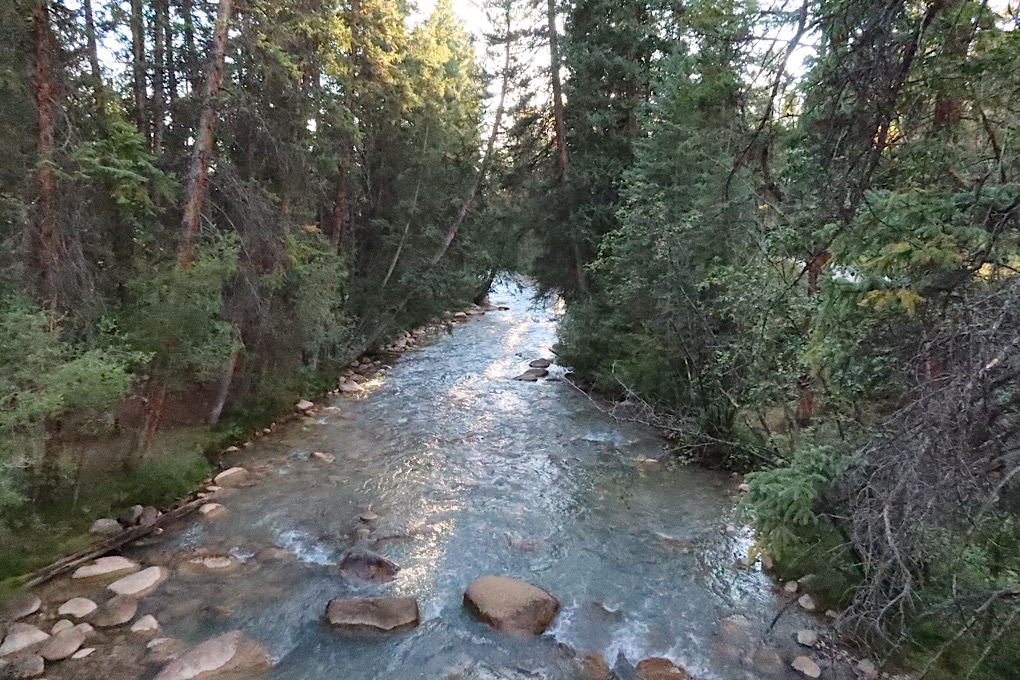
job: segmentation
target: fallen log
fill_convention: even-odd
[[[28,579],[22,587],[31,588],[46,582],[89,561],[102,556],[136,540],[144,537],[170,522],[183,517],[198,509],[202,505],[210,501],[208,496],[192,500],[163,514],[152,525],[132,527],[115,536],[88,547],[79,552],[63,558],[28,575]]]

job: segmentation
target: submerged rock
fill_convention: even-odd
[[[641,680],[690,680],[691,676],[686,670],[678,666],[669,660],[664,658],[649,658],[638,663],[635,669]]]
[[[99,607],[90,620],[93,625],[101,628],[117,626],[126,623],[132,619],[137,611],[138,604],[135,598],[124,595],[117,595]]]
[[[398,565],[379,554],[368,550],[355,548],[351,550],[343,559],[339,565],[340,571],[346,575],[379,582],[387,582],[392,581],[399,569]]]
[[[326,609],[326,618],[332,625],[351,630],[370,630],[393,632],[414,628],[420,624],[420,615],[417,600],[412,598],[378,597],[374,598],[338,598],[330,601]]]
[[[497,631],[508,634],[538,635],[545,631],[558,614],[561,604],[549,593],[535,586],[519,580],[503,576],[487,575],[479,578],[468,586],[463,599],[464,605],[472,614]]]
[[[32,593],[24,593],[9,600],[3,608],[0,618],[13,621],[26,617],[38,611],[42,603],[39,597]]]
[[[239,631],[230,631],[202,643],[168,663],[154,680],[210,680],[214,678],[227,676],[248,678],[269,670],[271,665],[267,652],[259,643]]]
[[[35,626],[22,623],[14,623],[9,629],[5,638],[0,646],[0,657],[10,655],[30,648],[50,638],[50,635]]]
[[[128,573],[137,571],[141,568],[137,563],[122,556],[110,556],[97,558],[92,564],[84,566],[77,569],[72,575],[72,579],[81,579],[108,576],[122,575]]]

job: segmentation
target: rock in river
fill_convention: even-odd
[[[137,611],[138,601],[132,597],[123,595],[117,595],[100,607],[91,618],[91,623],[97,627],[103,628],[121,625],[131,620]]]
[[[138,597],[142,597],[156,588],[161,582],[167,578],[167,571],[162,567],[154,566],[125,577],[109,585],[108,588],[116,594]]]
[[[239,631],[230,631],[202,643],[167,664],[154,680],[211,680],[218,677],[239,677],[248,678],[268,670],[271,664],[265,649],[257,642]]]
[[[82,597],[75,597],[61,605],[57,613],[62,616],[72,616],[76,618],[82,618],[90,614],[97,609],[98,605],[90,599]]]
[[[35,626],[22,623],[15,623],[10,627],[6,636],[0,646],[0,657],[6,656],[29,648],[48,639],[49,635]]]
[[[687,671],[665,658],[649,658],[638,663],[636,667],[636,671],[641,680],[690,680],[691,677]]]
[[[499,632],[518,635],[541,634],[546,630],[559,612],[560,604],[551,594],[535,586],[519,580],[503,576],[487,575],[479,578],[468,586],[463,598],[464,606],[475,616]]]
[[[107,576],[121,575],[138,571],[140,568],[138,564],[122,556],[110,556],[97,558],[92,564],[80,567],[72,574],[72,579],[80,579]]]
[[[18,680],[39,677],[45,672],[45,663],[42,657],[35,654],[30,654],[0,659],[0,677],[5,678],[11,678]]]
[[[342,573],[362,579],[380,582],[391,582],[399,569],[397,565],[380,554],[364,549],[354,548],[344,557],[339,566]]]
[[[55,661],[68,658],[78,650],[84,642],[87,636],[86,631],[73,627],[63,630],[50,638],[38,649],[38,653],[45,661]]]
[[[515,377],[513,380],[529,382],[534,382],[541,378],[548,376],[549,372],[543,368],[530,368],[523,373]]]
[[[371,630],[392,632],[414,628],[420,623],[420,616],[417,600],[412,598],[378,597],[374,598],[338,598],[329,602],[326,611],[326,617],[332,625],[351,630]]]
[[[545,369],[549,367],[552,363],[550,360],[541,358],[530,361],[529,363],[529,367],[534,368]]]
[[[38,611],[41,605],[41,600],[35,595],[31,593],[25,593],[11,599],[4,607],[2,613],[2,618],[13,621],[30,615]]]

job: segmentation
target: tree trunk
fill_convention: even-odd
[[[96,83],[96,88],[101,87],[102,83],[102,72],[98,61],[97,40],[93,14],[92,9],[91,0],[83,0],[83,8],[86,38],[86,47],[92,75]]]
[[[806,372],[797,379],[798,397],[797,401],[796,422],[801,427],[808,426],[816,415],[818,391],[815,378]],[[817,295],[820,289],[819,278],[825,266],[831,259],[831,255],[828,250],[822,249],[812,254],[810,259],[806,266],[808,281],[808,296],[813,297]],[[810,326],[811,320],[809,315],[806,325]]]
[[[124,466],[127,471],[135,468],[138,462],[142,461],[151,450],[155,437],[164,415],[167,390],[165,383],[160,380],[153,388],[150,394],[146,408],[145,420],[140,433],[135,456],[127,459]]]
[[[210,425],[217,425],[228,397],[233,378],[236,373],[239,364],[240,356],[240,347],[238,343],[235,343],[228,358],[226,369],[222,378],[216,401],[210,413],[209,420]]]
[[[354,152],[352,139],[348,136],[343,143],[338,164],[338,175],[335,201],[326,232],[330,237],[334,249],[340,249],[347,221],[349,175],[351,168],[351,161]],[[352,82],[345,90],[345,105],[349,111],[353,111],[354,102],[351,93],[353,83],[361,75],[357,70],[360,35],[360,16],[362,9],[360,0],[351,0],[351,13],[349,21],[350,31],[350,47],[348,56],[351,67],[354,71]]]
[[[565,183],[568,167],[568,155],[565,136],[564,110],[560,77],[561,58],[558,49],[556,0],[547,0],[548,36],[550,55],[550,77],[553,94],[553,109],[555,132],[555,140],[557,155],[557,184]]]
[[[337,181],[337,188],[334,206],[331,212],[328,230],[332,245],[335,250],[339,250],[345,225],[345,217],[347,205],[347,172],[346,165],[342,160],[338,167],[340,175]]]
[[[444,240],[432,259],[433,264],[437,263],[443,256],[451,245],[473,202],[484,180],[489,162],[497,139],[504,111],[505,101],[509,87],[511,59],[511,48],[512,38],[510,9],[508,4],[505,18],[506,24],[506,36],[503,73],[501,89],[492,129],[489,137],[479,170],[473,182],[469,192],[455,220],[447,230]]]
[[[146,139],[151,142],[147,103],[145,49],[145,38],[142,0],[131,0],[130,7],[130,27],[132,39],[132,54],[133,94],[135,107],[136,123],[139,130]]]
[[[201,212],[208,181],[208,173],[214,146],[214,131],[216,119],[215,101],[222,86],[225,55],[232,9],[232,0],[220,0],[216,22],[212,50],[212,59],[206,81],[204,101],[189,169],[186,200],[182,222],[182,237],[178,254],[178,266],[183,267],[190,265],[194,253],[195,241],[200,225]]]
[[[191,85],[191,95],[199,90],[200,86],[198,71],[196,67],[195,34],[192,0],[181,0],[181,11],[183,22],[183,32],[185,51],[185,56],[182,61],[186,72],[186,76]]]
[[[165,78],[166,71],[165,52],[165,45],[167,18],[167,0],[153,0],[153,7],[154,13],[152,25],[153,47],[153,73],[152,82],[153,92],[152,115],[152,149],[157,155],[163,152],[166,111]]]
[[[34,63],[34,76],[33,89],[37,120],[37,148],[38,160],[37,169],[39,186],[37,224],[30,240],[29,255],[29,273],[35,281],[39,296],[55,308],[57,301],[57,281],[60,247],[56,213],[56,182],[54,174],[54,124],[55,92],[51,70],[56,48],[50,28],[48,0],[37,0],[33,11]]]
[[[946,24],[946,35],[940,51],[941,59],[960,60],[965,59],[974,36],[975,26],[961,16],[965,0],[945,0],[942,12],[942,23]],[[955,127],[962,117],[963,103],[960,97],[961,90],[951,91],[944,83],[936,98],[933,123],[936,131],[949,130]]]
[[[166,106],[168,114],[171,116],[171,121],[168,125],[168,129],[172,127],[173,121],[172,117],[175,101],[178,95],[177,68],[173,39],[174,35],[173,30],[173,25],[170,14],[170,6],[168,2],[164,34],[165,44],[164,61],[166,74],[167,88],[167,102]]]

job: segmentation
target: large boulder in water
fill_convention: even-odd
[[[691,677],[687,671],[665,658],[649,658],[638,663],[635,669],[641,680],[691,680]]]
[[[561,604],[549,593],[535,586],[519,580],[503,576],[487,575],[479,578],[468,586],[463,599],[464,605],[473,615],[499,632],[514,635],[538,635],[545,631],[558,614]]]
[[[383,556],[370,550],[354,548],[344,557],[339,566],[342,573],[353,577],[380,582],[391,582],[399,570],[397,565]]]
[[[211,680],[222,677],[249,678],[269,670],[271,663],[266,650],[256,641],[239,631],[230,631],[202,643],[173,660],[156,676],[155,680]]]
[[[420,621],[420,616],[417,600],[412,598],[379,597],[375,598],[338,598],[329,602],[326,611],[326,617],[332,625],[354,631],[376,631],[393,632],[417,627]]]

